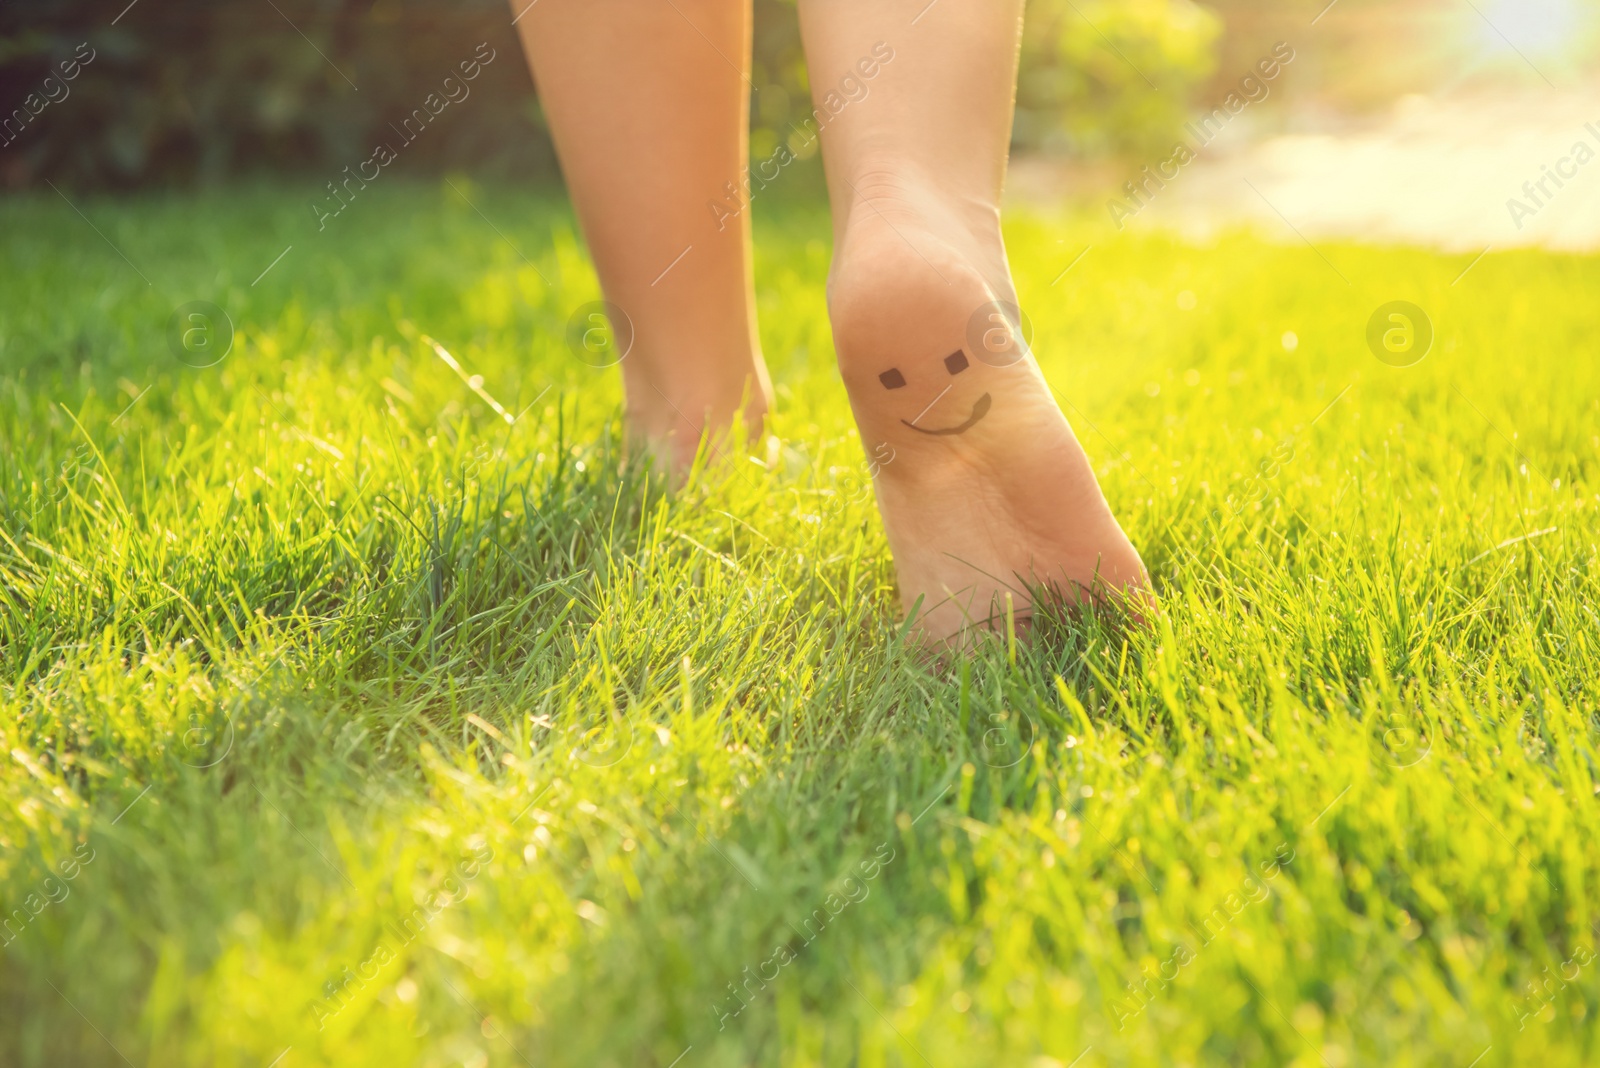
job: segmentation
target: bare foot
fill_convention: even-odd
[[[742,423],[747,442],[759,438],[772,403],[772,387],[760,355],[717,363],[698,353],[696,358],[673,361],[624,361],[625,421],[631,447],[649,453],[677,480],[682,481],[694,463],[703,435],[709,438],[708,451],[713,459],[733,444],[737,424]]]
[[[1033,359],[993,315],[992,301],[1014,301],[997,230],[991,240],[973,239],[933,211],[876,201],[853,209],[836,255],[828,290],[838,361],[868,453],[888,443],[894,460],[879,467],[875,487],[907,611],[920,600],[919,627],[932,640],[960,645],[974,628],[1005,625],[1008,596],[1016,619],[1029,617],[1032,593],[1043,587],[1070,604],[1131,599],[1135,615],[1148,603],[1148,579],[1139,556],[1111,513],[1086,456]]]

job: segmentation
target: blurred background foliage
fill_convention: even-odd
[[[1188,117],[1191,94],[1214,72],[1222,22],[1214,11],[1183,0],[1031,0],[1028,6],[1018,83],[1014,142],[1018,148],[1092,156],[1171,147],[1173,131]]]
[[[83,184],[128,186],[188,181],[208,182],[243,173],[303,169],[334,173],[369,157],[377,141],[397,139],[386,127],[419,106],[483,41],[496,51],[459,107],[467,116],[446,112],[404,151],[407,169],[490,163],[508,169],[551,169],[552,159],[505,3],[473,0],[447,8],[418,0],[164,0],[138,3],[117,16],[118,1],[29,0],[0,6],[0,118],[7,116],[85,41],[97,54],[72,83],[67,99],[48,105],[15,142],[0,148],[0,167],[9,186],[28,185],[45,176]]]
[[[119,12],[122,0],[23,0],[0,4],[0,119],[13,118],[11,134],[0,136],[0,183],[15,189],[51,180],[120,188],[173,183],[203,183],[264,171],[304,170],[329,176],[368,157],[398,119],[412,111],[482,42],[495,51],[457,115],[447,113],[404,151],[405,168],[413,173],[456,168],[553,179],[554,158],[505,0],[463,0],[448,7],[418,0],[151,0]],[[1169,142],[1193,95],[1214,71],[1221,21],[1209,10],[1187,0],[1029,0],[1015,140],[1019,149],[1088,156],[1140,151]],[[752,154],[763,159],[783,140],[801,144],[792,126],[809,115],[809,90],[793,0],[756,0]],[[45,81],[85,43],[95,54],[58,100],[46,102]]]

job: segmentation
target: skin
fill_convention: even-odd
[[[689,466],[706,431],[714,447],[742,409],[747,431],[758,434],[772,395],[756,332],[748,211],[718,226],[706,202],[726,197],[725,182],[741,182],[746,166],[752,21],[748,5],[740,0],[585,0],[513,0],[511,4],[567,184],[606,298],[631,319],[635,340],[622,365],[629,433],[679,471]]]
[[[820,132],[833,218],[835,255],[827,291],[839,366],[868,453],[896,457],[876,470],[874,485],[907,611],[916,613],[918,633],[934,644],[958,645],[1009,616],[1025,620],[1036,597],[1117,601],[1141,616],[1150,608],[1144,566],[1109,509],[1079,442],[1013,324],[1016,299],[1000,228],[1023,0],[800,0],[799,14],[816,110],[828,117]],[[732,420],[739,396],[758,395],[745,414],[758,426],[768,388],[754,340],[747,212],[720,234],[704,206],[743,173],[750,24],[744,0],[542,0],[519,22],[566,175],[608,296],[634,316],[640,342],[623,366],[630,418],[646,437],[666,441],[681,464],[704,429],[713,436]],[[678,250],[693,241],[694,252],[672,270],[670,296],[650,282]],[[862,63],[879,59],[875,75],[864,79]]]

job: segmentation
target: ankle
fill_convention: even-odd
[[[929,225],[953,236],[958,233],[968,235],[975,244],[999,241],[1000,204],[994,197],[956,188],[946,181],[900,159],[862,166],[849,180],[852,201],[846,221],[858,216],[889,216],[896,224]]]
[[[847,261],[852,244],[864,237],[869,243],[882,231],[924,234],[933,238],[969,262],[995,290],[1008,292],[1011,286],[1000,225],[999,204],[989,197],[964,196],[914,171],[885,167],[864,170],[850,181],[852,204],[840,235],[840,253],[835,262]]]
[[[758,354],[747,354],[744,359],[709,360],[702,357],[669,361],[630,361],[623,366],[625,419],[631,433],[642,439],[652,450],[669,455],[674,468],[686,468],[705,435],[718,450],[726,448],[736,424],[741,422],[747,441],[759,436],[773,401],[772,387],[764,365]]]

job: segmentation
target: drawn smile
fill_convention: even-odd
[[[925,434],[936,436],[958,435],[967,432],[989,413],[992,403],[991,394],[985,393],[975,402],[970,417],[958,426],[935,429],[924,428],[902,419],[901,422],[912,429]]]

